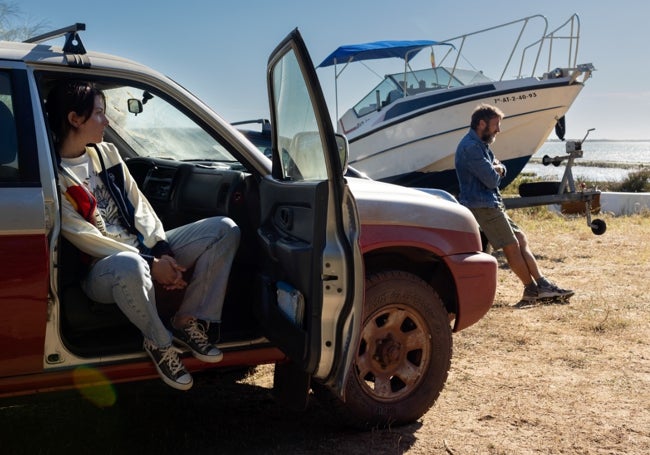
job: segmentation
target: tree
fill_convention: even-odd
[[[25,18],[20,9],[15,3],[5,2],[0,2],[0,40],[21,41],[37,34],[47,26],[47,22],[41,21],[35,23],[29,18]]]

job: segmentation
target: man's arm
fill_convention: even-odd
[[[466,162],[466,166],[468,171],[489,189],[493,189],[497,188],[502,179],[502,175],[497,171],[496,167],[485,155],[479,144],[473,144],[465,149],[464,158]],[[498,166],[503,168],[503,175],[505,175],[505,166],[498,162]]]
[[[493,167],[494,169],[499,175],[502,179],[506,174],[507,170],[506,166],[497,159],[495,158],[493,162]]]

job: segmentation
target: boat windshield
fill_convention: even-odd
[[[426,92],[442,89],[462,86],[492,81],[480,71],[456,69],[453,75],[448,67],[437,67],[403,73],[388,74],[383,81],[372,90],[359,102],[354,107],[354,111],[359,117],[378,110],[405,96],[411,96]],[[379,109],[377,105],[378,100],[380,104]]]

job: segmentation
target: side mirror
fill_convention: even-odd
[[[134,114],[136,115],[143,112],[143,105],[142,103],[139,99],[131,98],[127,100],[128,110],[129,112]]]
[[[336,141],[343,173],[345,175],[347,172],[349,157],[349,146],[348,141],[346,136],[341,134],[335,134]]]

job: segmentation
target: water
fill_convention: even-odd
[[[608,182],[618,182],[624,180],[630,172],[650,168],[650,141],[615,141],[593,140],[587,139],[582,145],[583,157],[575,159],[572,170],[574,179],[579,180]],[[553,165],[543,166],[540,161],[545,154],[551,157],[566,155],[566,143],[558,141],[548,141],[542,146],[522,171],[528,173],[533,173],[541,177],[551,179],[561,179],[565,170],[566,160],[558,167]]]

